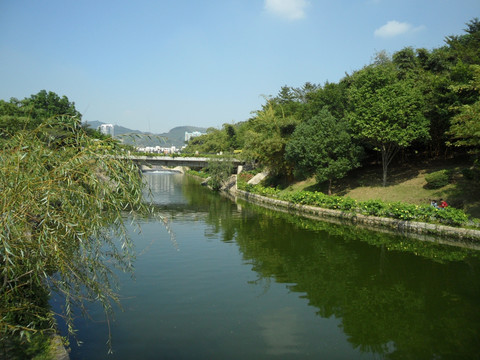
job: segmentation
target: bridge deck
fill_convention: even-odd
[[[209,162],[216,159],[201,157],[181,157],[159,156],[129,156],[128,158],[133,161],[140,165],[165,166],[174,167],[179,166],[183,166],[193,168],[202,168],[207,166]],[[244,163],[236,159],[224,159],[227,161],[231,161],[235,168]]]

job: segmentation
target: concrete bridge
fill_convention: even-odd
[[[169,167],[188,167],[192,169],[200,169],[206,167],[210,161],[215,160],[215,158],[197,157],[181,157],[159,156],[129,156],[128,158],[133,161],[142,169],[148,168]],[[233,164],[235,172],[239,166],[245,163],[236,159],[226,159],[223,161],[231,161]],[[222,158],[217,160],[223,160]]]

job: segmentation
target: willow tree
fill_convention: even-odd
[[[352,75],[351,84],[348,90],[350,110],[347,115],[353,131],[357,136],[373,146],[375,150],[380,151],[382,156],[383,180],[383,186],[386,186],[388,167],[394,157],[402,147],[407,147],[415,140],[428,138],[429,122],[423,115],[423,109],[424,105],[422,93],[411,79],[401,79],[397,70],[391,60],[380,54],[376,63],[366,67]]]
[[[118,300],[115,290],[114,266],[131,272],[134,256],[131,243],[125,231],[124,223],[126,215],[148,210],[142,199],[142,177],[134,164],[121,158],[122,153],[111,139],[103,141],[90,138],[83,130],[75,119],[64,117],[46,122],[32,131],[20,131],[4,142],[0,154],[0,332],[0,341],[3,345],[27,340],[31,334],[53,331],[54,327],[53,317],[48,305],[48,295],[53,292],[65,299],[64,314],[69,330],[73,332],[73,308],[84,309],[84,302],[99,301],[109,315],[112,303]]]

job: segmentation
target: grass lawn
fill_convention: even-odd
[[[432,162],[425,164],[412,164],[400,166],[390,166],[388,177],[388,183],[387,187],[382,187],[382,170],[380,165],[373,165],[367,168],[358,169],[352,172],[344,179],[336,183],[333,189],[333,195],[347,196],[360,201],[375,199],[379,199],[386,202],[393,202],[398,201],[420,205],[428,205],[433,198],[438,201],[441,197],[451,206],[465,210],[471,217],[480,218],[480,185],[471,180],[464,179],[461,172],[463,168],[467,167],[472,163],[449,160]],[[425,175],[443,169],[453,170],[454,175],[450,184],[439,189],[427,189]],[[326,185],[317,184],[313,177],[306,180],[294,183],[284,190],[285,192],[301,190],[326,192]]]

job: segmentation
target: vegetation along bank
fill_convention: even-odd
[[[391,217],[391,225],[410,229],[413,223],[431,223],[435,231],[445,232],[444,226],[456,228],[454,234],[466,233],[459,237],[476,239],[476,222],[467,216],[480,218],[480,20],[474,19],[467,23],[464,34],[447,36],[444,46],[433,50],[405,48],[391,54],[379,52],[372,63],[346,76],[337,83],[313,84],[308,82],[302,87],[284,86],[248,119],[237,124],[224,124],[221,129],[208,129],[206,134],[190,140],[184,155],[221,153],[243,160],[259,171],[268,169],[270,176],[261,186],[243,189],[285,202],[286,206],[311,210],[310,206],[323,208],[352,220]],[[96,301],[101,303],[108,317],[112,310],[112,303],[118,301],[112,263],[126,271],[133,271],[134,252],[123,223],[125,212],[139,215],[149,211],[142,198],[142,179],[135,165],[122,159],[125,151],[134,150],[81,125],[82,117],[67,97],[43,90],[25,99],[0,100],[0,190],[1,194],[0,233],[0,351],[4,358],[33,358],[56,331],[56,319],[49,304],[51,293],[64,299],[63,315],[70,333],[74,332],[74,309],[82,309],[83,302]],[[379,171],[382,186],[388,189],[395,183],[392,170],[410,164],[461,159],[466,159],[466,165],[455,175],[443,170],[430,173],[429,186],[445,189],[452,182],[464,182],[469,186],[442,192],[452,207],[438,211],[420,203],[373,200],[358,201],[343,195],[349,188],[344,181],[359,186],[355,171],[365,171],[371,166]],[[285,192],[291,185],[311,178],[316,180],[315,191]],[[210,170],[212,188],[219,188],[224,163],[212,163]],[[429,233],[434,231],[430,226],[418,225]],[[377,182],[373,176],[365,179],[366,184]],[[111,239],[121,239],[120,245]]]
[[[445,227],[469,229],[473,231],[453,230],[460,237],[475,237],[480,211],[480,21],[476,18],[466,24],[465,33],[446,37],[444,46],[430,50],[407,47],[392,54],[379,52],[371,63],[346,76],[336,83],[327,82],[321,85],[308,82],[302,87],[283,86],[276,96],[266,97],[264,105],[247,120],[236,124],[224,124],[222,129],[209,129],[206,134],[190,140],[184,152],[188,154],[224,154],[243,160],[257,172],[268,171],[269,175],[262,183],[262,188],[247,185],[243,190],[301,206],[311,206],[340,211],[343,217],[350,216],[358,223],[360,218],[369,217],[393,219],[392,227],[412,227],[412,223],[432,224],[422,228],[424,232],[444,232]],[[424,183],[418,183],[400,193],[391,194],[399,183],[416,181],[421,172]],[[430,206],[431,200],[445,199],[450,206],[442,211]],[[303,192],[287,191],[310,179],[315,179]],[[411,169],[413,173],[399,174],[399,169]],[[218,188],[218,181],[213,179],[214,186]]]
[[[256,203],[268,207],[272,207],[277,210],[292,212],[301,215],[324,220],[338,219],[333,222],[340,222],[346,224],[362,225],[374,229],[386,229],[404,235],[421,235],[416,237],[422,240],[426,240],[430,241],[480,250],[480,230],[450,226],[437,223],[430,223],[415,221],[404,220],[390,217],[366,215],[362,212],[362,208],[368,211],[368,205],[347,199],[347,201],[337,200],[337,205],[333,205],[336,209],[330,209],[282,200],[261,195],[243,190],[232,188],[233,194],[250,202]],[[395,204],[395,212],[401,217],[408,213],[400,204]],[[431,220],[435,221],[435,216],[429,211]],[[349,205],[344,207],[342,203],[347,204],[355,204],[354,208]],[[395,213],[388,213],[386,209],[385,214],[395,216]],[[394,208],[391,203],[388,208],[392,209]],[[342,208],[349,208],[347,210],[337,210]]]

